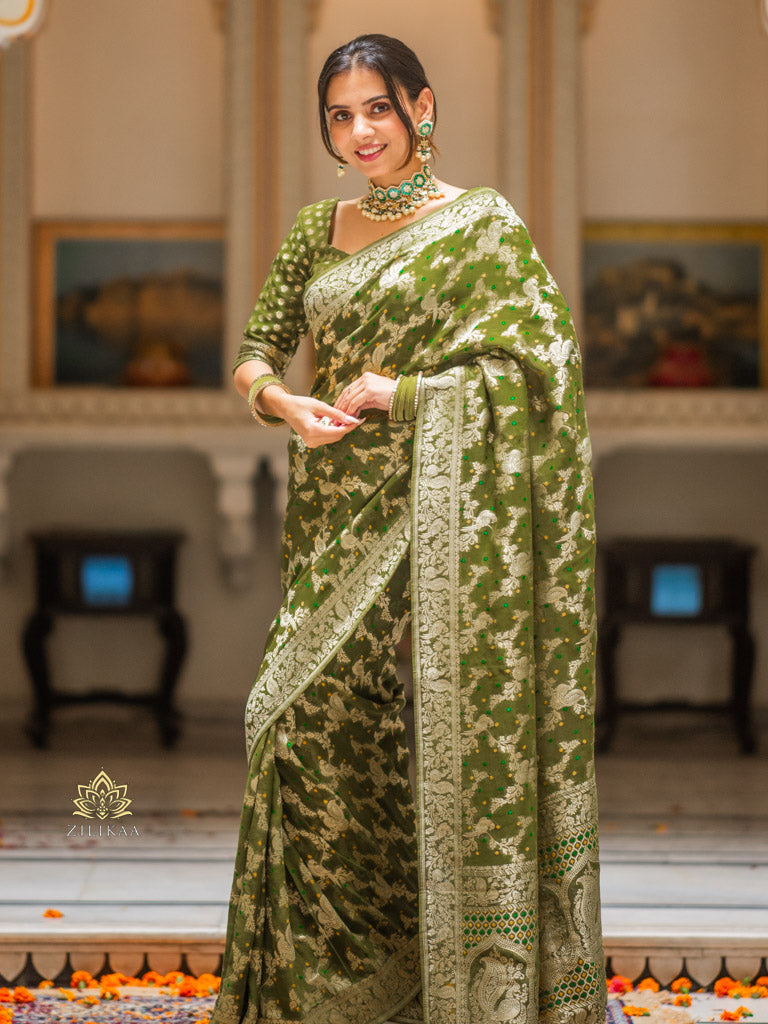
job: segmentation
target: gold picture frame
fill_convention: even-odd
[[[221,388],[224,382],[224,227],[222,222],[43,220],[33,224],[33,344],[31,366],[31,384],[37,388],[97,386],[115,388],[168,387]]]
[[[768,223],[686,223],[601,221],[585,223],[583,235],[583,342],[586,385],[593,388],[627,388],[671,386],[742,388],[768,387]]]

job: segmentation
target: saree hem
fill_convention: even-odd
[[[304,1019],[304,1024],[362,1024],[381,1024],[409,1003],[421,988],[421,981],[412,982],[405,999],[399,999],[385,1011],[376,1010],[387,996],[384,987],[396,990],[407,984],[414,972],[413,962],[418,953],[418,936],[414,936],[403,948],[388,958],[376,975],[362,980],[343,993],[308,1011]],[[266,1020],[263,1024],[273,1024]]]

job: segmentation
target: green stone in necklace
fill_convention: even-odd
[[[400,184],[386,187],[377,186],[370,180],[368,194],[356,204],[364,216],[375,221],[396,220],[414,213],[417,209],[432,199],[443,198],[444,194],[436,183],[430,168],[426,164],[410,178]]]

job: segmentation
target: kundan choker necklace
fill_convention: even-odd
[[[386,187],[376,186],[370,180],[368,194],[357,203],[362,215],[373,221],[396,220],[414,213],[416,209],[433,199],[442,198],[445,194],[436,183],[430,168],[426,164],[410,178],[400,184]]]

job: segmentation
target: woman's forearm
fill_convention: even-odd
[[[250,386],[256,378],[265,374],[274,374],[274,370],[267,362],[257,359],[252,359],[244,362],[239,365],[234,372],[233,377],[233,382],[237,391],[243,398],[247,398]]]
[[[247,398],[251,384],[259,377],[266,374],[274,375],[274,370],[267,362],[257,359],[252,359],[244,362],[234,370],[233,380],[235,388],[243,398]],[[267,386],[260,392],[256,401],[259,411],[283,418],[286,406],[285,399],[290,398],[287,391],[278,384]]]

